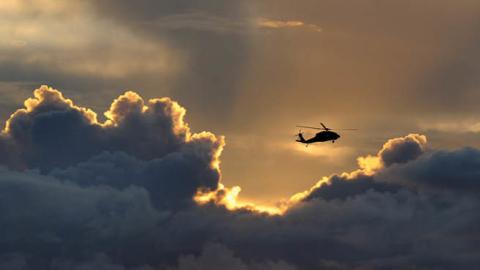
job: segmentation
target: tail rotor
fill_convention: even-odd
[[[303,133],[300,129],[297,135],[296,133],[297,140],[295,141],[300,142],[304,143],[305,141],[304,136],[303,138]]]

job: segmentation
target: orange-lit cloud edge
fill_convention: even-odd
[[[298,20],[278,20],[263,18],[259,18],[256,22],[257,26],[261,28],[277,29],[288,28],[292,29],[293,28],[302,28],[307,30],[311,30],[317,32],[321,32],[322,28],[319,26],[315,24],[311,24]]]
[[[241,189],[238,185],[228,189],[221,183],[216,191],[208,192],[198,192],[194,199],[199,204],[213,203],[224,206],[230,210],[244,209],[253,211],[262,212],[272,215],[282,215],[290,208],[304,200],[310,194],[315,190],[329,184],[331,180],[331,176],[324,176],[309,189],[292,195],[289,199],[277,202],[276,206],[272,207],[260,205],[243,201],[239,199],[239,194]],[[420,147],[424,148],[427,142],[426,136],[418,134],[410,134],[403,137],[391,139],[387,141],[376,155],[361,156],[357,158],[358,169],[350,172],[344,172],[339,175],[354,182],[360,175],[371,176],[381,170],[385,167],[381,157],[383,153],[391,149],[397,144],[405,140],[411,140],[416,142]]]
[[[122,121],[124,116],[134,111],[142,113],[148,112],[159,102],[167,104],[164,108],[172,118],[172,129],[175,134],[183,138],[185,142],[200,140],[207,140],[213,142],[216,146],[213,151],[210,163],[211,168],[218,171],[221,177],[220,162],[220,157],[225,145],[224,136],[217,136],[210,132],[204,131],[197,133],[192,133],[188,125],[184,120],[186,109],[168,97],[151,99],[146,102],[140,95],[133,91],[128,91],[121,95],[113,101],[109,109],[104,114],[106,119],[103,123],[98,120],[97,115],[93,110],[76,105],[71,99],[65,98],[61,92],[46,85],[42,86],[34,91],[34,97],[24,101],[24,108],[16,110],[6,122],[0,136],[10,136],[10,126],[12,119],[23,114],[27,114],[44,102],[56,102],[81,113],[89,123],[106,129],[115,127]],[[198,189],[193,199],[199,205],[213,204],[224,207],[231,211],[248,211],[271,215],[283,215],[287,210],[300,202],[316,189],[329,184],[331,177],[325,176],[309,189],[295,194],[288,199],[277,202],[275,206],[268,206],[241,200],[239,196],[241,190],[240,186],[227,187],[220,181],[215,191]],[[385,167],[380,156],[393,147],[398,142],[406,139],[416,141],[422,148],[427,142],[425,135],[410,134],[404,137],[388,140],[377,154],[357,157],[358,169],[351,172],[344,172],[340,175],[351,181],[361,175],[371,176]]]

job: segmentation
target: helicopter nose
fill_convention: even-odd
[[[337,136],[337,139],[341,137],[341,136],[337,134],[336,138]]]

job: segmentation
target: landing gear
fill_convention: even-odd
[[[332,140],[332,143],[335,143],[335,140]]]

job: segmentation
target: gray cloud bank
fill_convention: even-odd
[[[128,92],[116,99],[105,114],[107,120],[99,123],[93,111],[77,106],[58,91],[44,86],[36,90],[33,97],[25,102],[25,108],[12,113],[0,138],[0,241],[0,269],[243,269],[474,269],[480,262],[480,210],[480,201],[477,194],[480,186],[480,150],[471,148],[449,151],[428,149],[425,136],[414,134],[389,140],[376,155],[360,158],[358,171],[325,177],[310,190],[293,197],[291,205],[283,215],[270,215],[247,209],[231,211],[213,203],[199,206],[192,199],[197,190],[214,191],[220,184],[220,154],[224,145],[223,138],[207,132],[192,133],[184,121],[185,109],[168,98],[145,100],[133,92]]]

